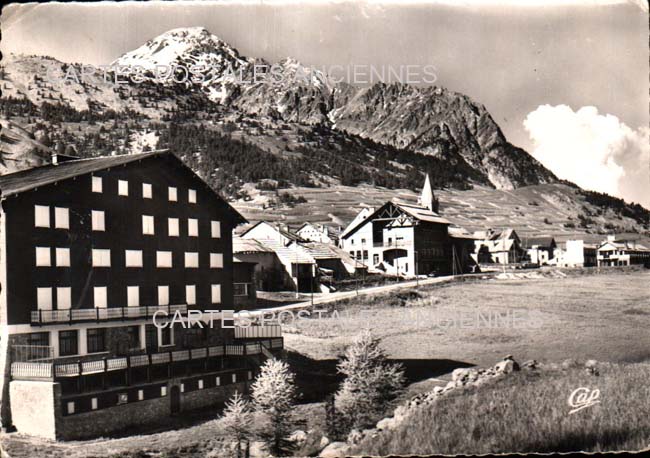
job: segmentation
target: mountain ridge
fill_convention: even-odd
[[[148,65],[210,63],[218,70],[209,84],[187,82],[163,84],[155,82],[150,72],[143,83],[117,85],[99,75],[89,75],[85,81],[65,78],[68,73],[81,72],[82,65],[39,56],[5,56],[1,81],[4,87],[1,101],[4,116],[34,131],[36,139],[60,152],[71,148],[83,157],[125,153],[155,148],[171,148],[217,190],[245,206],[247,202],[259,202],[271,214],[288,210],[277,203],[283,199],[297,208],[307,208],[306,204],[284,199],[282,190],[331,188],[370,185],[377,189],[414,190],[420,186],[425,172],[431,175],[435,188],[459,189],[488,188],[505,191],[537,186],[557,186],[575,222],[602,232],[607,224],[605,208],[616,208],[625,229],[647,230],[648,214],[618,199],[599,197],[580,189],[580,199],[569,187],[524,150],[509,143],[485,106],[465,95],[437,86],[417,87],[399,83],[377,83],[363,88],[332,80],[328,75],[288,57],[272,65],[282,78],[277,81],[250,82],[255,65],[271,65],[263,59],[243,56],[232,46],[202,28],[169,30],[115,60],[115,65],[148,61]],[[226,70],[229,63],[241,70],[242,82]],[[46,73],[67,81],[61,85],[46,79]],[[575,224],[570,218],[557,222],[561,228]]]
[[[454,163],[466,163],[483,177],[479,184],[489,184],[499,189],[513,189],[519,186],[557,182],[556,176],[522,149],[510,144],[485,107],[473,101],[467,96],[436,86],[421,88],[399,83],[376,83],[364,89],[346,83],[334,82],[327,74],[303,65],[295,59],[288,58],[272,65],[261,59],[242,56],[238,50],[202,27],[172,29],[157,36],[135,49],[124,54],[113,61],[113,66],[141,67],[149,78],[153,78],[151,71],[158,66],[193,68],[209,81],[194,82],[184,73],[182,85],[196,89],[213,102],[250,115],[265,116],[285,122],[304,124],[322,124],[398,148],[443,158]],[[265,67],[280,79],[249,84],[238,80],[231,72],[239,70],[248,78],[259,67]],[[117,97],[105,97],[97,103],[109,107],[129,105],[119,89]],[[95,94],[87,90],[82,82],[81,87],[74,90],[92,100]],[[150,110],[135,103],[130,108],[151,116]],[[59,76],[68,74],[63,64]],[[97,87],[99,83],[95,80],[88,84]],[[110,88],[103,88],[102,92],[111,92]],[[37,98],[31,98],[34,103],[39,103]],[[11,67],[11,60],[4,67]]]

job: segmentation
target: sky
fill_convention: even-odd
[[[287,0],[280,1],[170,2],[141,2],[11,5],[3,9],[0,23],[2,30],[1,52],[48,55],[64,61],[104,65],[161,33],[176,27],[203,26],[239,50],[244,55],[275,61],[290,56],[307,65],[435,66],[437,84],[466,94],[487,107],[511,143],[524,148],[559,176],[586,188],[609,193],[650,207],[650,189],[648,15],[646,1],[606,0],[451,0],[399,2],[371,1],[298,2]]]

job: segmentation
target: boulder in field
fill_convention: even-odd
[[[501,361],[494,366],[495,372],[498,374],[507,374],[511,373],[515,370],[514,367],[514,361],[510,360],[503,360],[505,361]]]

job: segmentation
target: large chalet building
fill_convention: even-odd
[[[184,316],[191,310],[236,310],[234,296],[251,287],[234,280],[232,230],[245,219],[171,153],[152,153],[66,160],[0,177],[0,415],[3,428],[15,427],[21,432],[59,439],[90,437],[148,422],[157,422],[180,411],[221,403],[236,390],[245,391],[261,360],[283,347],[277,331],[270,332],[267,339],[250,340],[245,330],[228,328],[215,319],[213,328],[173,326],[168,321],[175,312]],[[152,317],[159,310],[162,321],[167,327],[155,326]]]
[[[375,210],[363,209],[341,235],[341,246],[350,256],[363,265],[367,265],[370,271],[383,271],[389,274],[411,277],[419,275],[469,272],[474,244],[474,239],[468,234],[456,231],[450,231],[451,222],[438,213],[438,204],[427,176],[417,205],[390,201]]]

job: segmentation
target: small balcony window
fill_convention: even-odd
[[[78,354],[78,330],[66,330],[64,331],[59,331],[59,356],[70,356]]]
[[[88,353],[97,353],[106,351],[106,329],[102,328],[95,329],[87,329],[87,349]]]

